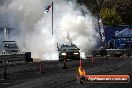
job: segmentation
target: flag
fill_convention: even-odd
[[[48,5],[45,9],[44,14],[48,13],[46,12],[52,11],[52,36],[53,34],[53,2],[52,0],[52,4]]]
[[[51,9],[52,5],[48,5],[45,9],[44,13],[46,14],[47,12],[51,11]]]
[[[82,58],[80,58],[80,65],[82,68]]]

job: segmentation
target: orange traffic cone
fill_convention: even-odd
[[[80,58],[80,65],[82,68],[82,58]]]
[[[67,69],[66,62],[66,57],[64,57],[64,62],[63,60],[64,66],[63,64],[63,69]]]
[[[40,73],[43,73],[43,66],[41,62],[39,65],[39,69]]]
[[[94,63],[94,56],[92,56],[91,61],[93,65]]]
[[[6,70],[6,66],[4,66],[4,68],[3,79],[7,80],[7,75]]]

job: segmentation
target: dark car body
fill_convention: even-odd
[[[79,60],[80,58],[80,54],[79,50],[80,50],[77,46],[73,44],[69,45],[64,45],[64,44],[60,46],[58,50],[59,52],[59,60],[62,61],[65,59],[63,58],[75,60]]]

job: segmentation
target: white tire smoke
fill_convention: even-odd
[[[52,0],[7,0],[1,5],[0,6],[0,17],[1,17],[5,14],[7,19],[2,21],[4,22],[4,21],[9,25],[7,26],[12,26],[16,28],[15,30],[19,30],[17,35],[12,34],[15,32],[12,32],[10,39],[15,40],[17,41],[22,51],[24,50],[33,52],[32,53],[32,57],[39,58],[43,60],[57,60],[58,58],[57,48],[56,46],[57,42],[63,44],[63,43],[67,43],[66,39],[67,37],[67,32],[69,35],[69,37],[73,43],[75,43],[81,50],[81,52],[85,52],[88,53],[90,52],[92,48],[96,46],[97,42],[96,42],[99,36],[98,32],[95,30],[96,26],[96,18],[93,17],[83,5],[82,7],[77,4],[76,1],[64,0],[54,0],[54,36],[52,36],[51,31],[51,11],[46,14],[44,14],[45,7],[51,4]],[[85,10],[85,14],[82,14],[82,10]]]

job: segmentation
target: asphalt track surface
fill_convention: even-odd
[[[78,84],[77,81],[76,77],[78,70],[79,65],[79,61],[67,61],[67,69],[63,69],[63,62],[55,61],[42,61],[44,62],[36,63],[29,63],[21,64],[13,66],[7,66],[7,80],[3,80],[3,69],[4,68],[0,67],[0,88],[132,88],[132,84],[131,80],[130,83],[120,83],[116,84],[112,83],[90,83]],[[86,71],[87,74],[105,74],[103,75],[112,74],[129,74],[132,80],[132,57],[109,57],[108,57],[107,61],[104,57],[96,57],[94,60],[94,64],[91,63],[91,58],[89,58],[85,60],[83,60],[83,66]],[[42,66],[42,71],[40,71],[40,66]]]

